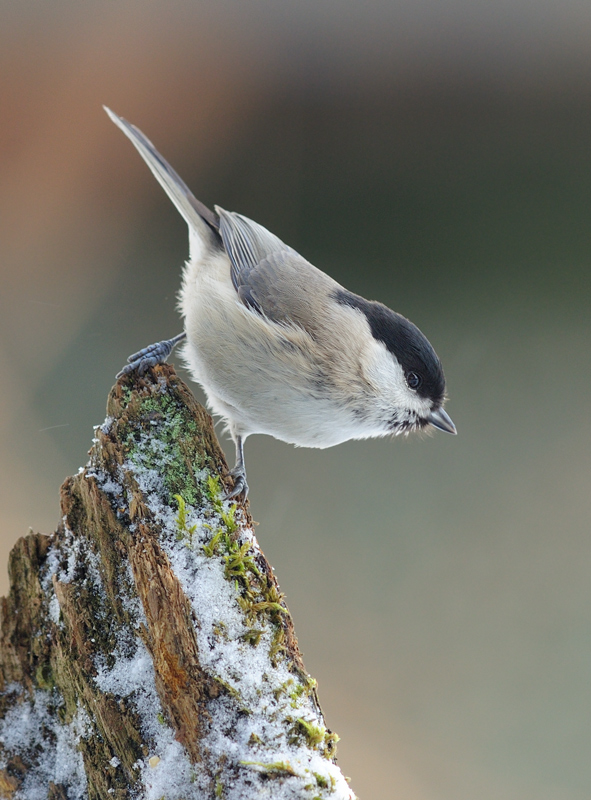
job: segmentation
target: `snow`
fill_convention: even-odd
[[[147,685],[151,686],[154,678],[152,661],[148,652],[142,642],[138,640],[136,654],[130,658],[124,656],[116,651],[112,654],[116,657],[114,665],[110,670],[101,664],[102,658],[96,658],[97,674],[94,679],[99,689],[104,693],[109,692],[120,697],[127,697],[134,692],[144,692]]]
[[[35,690],[31,699],[20,695],[17,701],[11,706],[0,724],[0,743],[3,747],[0,769],[5,769],[10,758],[26,752],[36,760],[34,766],[26,773],[22,784],[13,796],[13,800],[47,800],[49,782],[68,785],[68,800],[87,800],[87,784],[82,755],[76,746],[87,730],[87,713],[81,708],[69,725],[59,724],[54,711],[63,704],[58,693]],[[15,687],[8,687],[6,692],[12,694]]]
[[[51,598],[49,602],[49,616],[52,621],[58,626],[60,622],[60,609],[59,602],[55,593]]]
[[[298,732],[298,719],[325,731],[324,719],[300,679],[283,659],[273,663],[269,654],[276,627],[260,614],[251,626],[238,602],[240,589],[224,575],[224,555],[207,556],[203,548],[224,524],[218,503],[210,503],[199,509],[186,506],[185,535],[179,539],[179,519],[160,473],[151,467],[154,452],[165,456],[165,442],[158,438],[158,424],[141,436],[128,460],[121,465],[116,479],[91,466],[90,480],[97,480],[101,489],[110,495],[118,505],[129,501],[123,480],[131,472],[160,533],[159,540],[192,607],[201,666],[230,690],[207,705],[212,721],[202,742],[204,762],[184,772],[188,762],[179,744],[170,742],[168,749],[163,737],[165,726],[160,725],[160,736],[151,728],[156,743],[149,773],[141,764],[147,800],[160,800],[164,788],[167,800],[182,796],[189,800],[211,794],[210,774],[218,774],[224,798],[235,800],[252,795],[282,800],[293,798],[331,797],[335,800],[349,800],[355,797],[337,766],[322,753],[323,747],[312,748]],[[120,693],[136,691],[138,674],[146,687],[153,679],[147,680],[148,654],[138,655],[137,662],[114,667],[109,681]],[[248,555],[255,557],[261,551],[253,531],[241,521],[237,544],[250,543]],[[243,638],[250,627],[263,631],[256,647]],[[142,720],[157,716],[156,705],[143,706],[140,713]],[[205,485],[207,472],[196,472],[196,479]],[[224,501],[220,509],[227,515],[231,505]]]
[[[155,676],[151,657],[139,636],[135,641],[136,649],[132,656],[126,655],[128,648],[127,642],[119,642],[119,648],[113,654],[115,658],[113,667],[109,669],[102,658],[96,659],[97,672],[95,683],[102,692],[111,692],[116,698],[128,698],[141,719],[143,737],[151,743],[151,752],[147,759],[136,762],[143,788],[142,800],[161,800],[162,796],[169,800],[183,800],[186,794],[186,786],[190,784],[192,767],[185,749],[174,738],[174,733],[164,720],[163,711],[155,685]],[[119,760],[115,758],[110,761],[112,766],[118,766]],[[146,619],[139,619],[144,625]]]
[[[278,614],[260,613],[250,620],[238,601],[245,596],[239,580],[228,579],[223,548],[211,555],[203,551],[217,531],[227,531],[231,505],[213,496],[199,510],[187,504],[184,530],[179,530],[179,514],[160,473],[152,467],[155,454],[161,463],[172,463],[165,434],[168,420],[160,418],[141,434],[127,460],[112,475],[104,471],[99,458],[94,458],[77,479],[96,483],[109,500],[118,518],[123,520],[130,503],[130,474],[139,488],[152,519],[146,522],[157,535],[193,611],[200,665],[224,690],[207,704],[208,719],[201,742],[202,761],[193,765],[184,747],[176,739],[158,695],[152,658],[140,634],[147,624],[141,603],[134,592],[131,565],[122,562],[119,600],[133,620],[132,628],[110,621],[117,642],[111,654],[94,656],[96,689],[121,699],[137,713],[148,753],[134,765],[139,778],[132,794],[134,800],[195,800],[219,796],[227,800],[325,800],[355,800],[355,796],[332,759],[324,737],[326,725],[314,698],[311,678],[299,675],[282,654],[274,654]],[[36,762],[12,800],[47,800],[49,781],[66,786],[69,800],[88,800],[82,756],[77,746],[81,739],[98,734],[92,717],[81,705],[71,723],[61,724],[56,713],[63,701],[56,689],[49,692],[36,690],[32,698],[20,696],[0,723],[0,743],[3,747],[1,769],[13,755],[39,753]],[[51,620],[61,627],[59,604],[52,585],[54,576],[60,583],[71,583],[84,575],[93,592],[106,600],[99,558],[82,534],[74,534],[63,519],[59,543],[50,547],[42,581]],[[238,513],[237,546],[248,545],[246,556],[255,561],[261,552],[253,530]],[[195,479],[208,494],[208,472],[195,469]],[[99,437],[110,432],[115,421],[109,417],[95,434]],[[114,754],[106,768],[119,769],[121,760]],[[255,643],[244,636],[252,629],[256,630]],[[316,738],[305,736],[306,724]],[[18,686],[5,689],[15,694]]]

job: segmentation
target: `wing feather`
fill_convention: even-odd
[[[220,221],[220,235],[231,262],[231,278],[239,298],[245,305],[275,322],[286,324],[297,324],[308,330],[314,329],[313,297],[323,288],[327,291],[339,286],[333,280],[317,269],[293,249],[261,225],[235,212],[227,212],[216,205],[215,209]]]

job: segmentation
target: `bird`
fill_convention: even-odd
[[[350,292],[261,225],[243,215],[215,206],[213,211],[197,199],[177,173],[140,130],[105,106],[106,113],[132,142],[189,227],[189,257],[184,267],[178,303],[185,329],[175,337],[151,345],[131,355],[118,377],[137,371],[140,375],[168,358],[176,345],[183,342],[181,354],[194,380],[203,388],[211,411],[223,419],[236,447],[236,464],[230,472],[234,485],[226,499],[245,500],[248,492],[243,443],[251,434],[266,434],[299,447],[327,448],[349,440],[404,434],[432,427],[456,435],[456,428],[445,409],[446,383],[442,365],[430,342],[414,324],[378,301],[370,301]]]

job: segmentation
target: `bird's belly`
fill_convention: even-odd
[[[303,398],[285,386],[282,390],[275,386],[264,386],[259,383],[252,391],[247,401],[242,394],[238,397],[221,399],[215,392],[215,387],[206,388],[208,399],[213,411],[226,418],[237,431],[246,435],[253,433],[266,434],[283,441],[302,447],[325,448],[333,446],[353,438],[360,438],[360,428],[347,412],[343,412],[330,402],[312,398]]]
[[[268,371],[258,369],[256,364],[234,364],[220,371],[218,359],[209,360],[207,350],[202,350],[188,359],[193,366],[193,376],[202,385],[212,411],[227,420],[232,428],[243,435],[258,433],[267,434],[286,442],[305,447],[326,448],[359,436],[359,425],[349,411],[342,409],[328,398],[309,393],[299,383],[302,379],[301,375],[294,374],[298,382],[297,386],[284,364],[280,378],[269,375]]]
[[[246,339],[228,328],[225,336],[219,337],[219,329],[214,337],[204,335],[189,337],[184,349],[184,356],[194,378],[204,389],[212,411],[227,420],[231,429],[240,434],[264,433],[286,442],[303,447],[331,447],[344,441],[383,435],[358,409],[354,409],[319,380],[305,353],[296,350],[285,352],[281,346],[273,347],[269,340],[263,345]]]
[[[181,296],[181,305],[186,321],[187,341],[182,352],[195,380],[203,387],[212,410],[227,420],[234,432],[244,435],[263,433],[299,446],[326,448],[354,438],[365,438],[384,435],[383,426],[372,419],[371,409],[364,408],[363,399],[351,404],[351,388],[342,393],[332,387],[325,373],[326,357],[318,358],[317,345],[302,329],[280,326],[245,308],[238,299],[226,269],[221,265],[193,272],[191,283],[187,280]]]

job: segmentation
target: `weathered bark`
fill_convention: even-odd
[[[232,483],[210,419],[169,366],[159,366],[142,379],[122,378],[109,394],[106,422],[97,429],[88,465],[61,487],[62,522],[53,536],[34,534],[18,541],[9,557],[10,593],[0,603],[0,796],[17,800],[145,799],[188,800],[192,798],[354,798],[335,763],[336,737],[325,727],[313,679],[305,672],[290,616],[271,568],[255,540],[247,507],[225,503],[222,492]]]

